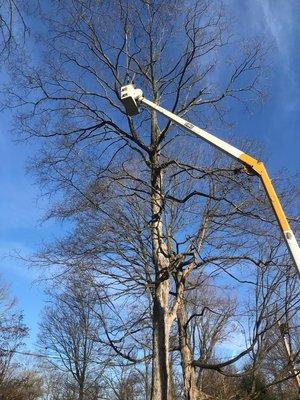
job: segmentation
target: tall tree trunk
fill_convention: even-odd
[[[152,113],[151,121],[152,123],[151,132],[152,146],[153,152],[150,160],[151,164],[151,187],[152,191],[151,196],[152,218],[151,230],[152,240],[152,256],[155,269],[155,292],[153,298],[153,356],[152,387],[151,400],[172,400],[172,392],[170,374],[170,358],[169,337],[171,324],[171,320],[169,316],[169,278],[168,274],[169,262],[167,255],[167,247],[164,241],[162,215],[163,211],[162,176],[162,172],[160,168],[160,155],[158,146],[159,130],[155,113]]]
[[[80,381],[79,385],[78,400],[84,400],[84,383],[81,383]]]
[[[167,299],[168,301],[168,281],[163,281],[156,290],[154,302],[153,313],[153,372],[152,393],[151,400],[170,400],[172,397],[170,370],[169,345],[170,323],[169,325]]]
[[[193,360],[193,355],[190,344],[188,334],[186,327],[187,323],[187,317],[184,299],[183,297],[177,312],[177,319],[179,336],[179,340],[181,356],[181,362],[183,374],[184,388],[185,398],[188,400],[203,400],[207,398],[205,394],[198,389],[196,375],[195,370],[192,364]]]

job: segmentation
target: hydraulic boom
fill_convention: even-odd
[[[132,83],[121,88],[121,99],[129,116],[137,115],[140,111],[140,106],[143,105],[162,114],[171,120],[176,124],[184,128],[193,134],[201,138],[226,154],[239,161],[249,170],[259,177],[264,187],[287,245],[294,262],[299,275],[300,275],[300,250],[297,241],[286,217],[278,197],[276,193],[270,178],[263,163],[222,140],[207,132],[160,106],[146,99],[143,95],[142,90],[136,89]]]

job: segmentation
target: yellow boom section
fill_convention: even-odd
[[[265,189],[270,202],[282,231],[288,231],[291,229],[282,207],[279,199],[276,193],[270,178],[263,163],[248,155],[244,153],[240,156],[241,162],[248,167],[250,167],[260,178]]]

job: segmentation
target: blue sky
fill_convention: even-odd
[[[256,111],[254,115],[241,114],[236,117],[237,123],[235,134],[261,139],[266,147],[267,166],[270,172],[274,174],[283,168],[287,168],[290,173],[300,172],[300,163],[299,150],[300,146],[299,127],[300,117],[299,113],[300,107],[299,91],[300,83],[300,55],[299,51],[300,29],[298,18],[300,14],[300,2],[296,0],[254,0],[250,1],[244,0],[231,0],[224,3],[229,4],[238,26],[242,33],[252,35],[264,34],[274,42],[274,49],[270,55],[270,60],[272,68],[272,72],[268,83],[269,87],[267,103]]]
[[[39,187],[35,186],[32,178],[26,172],[26,163],[34,151],[30,145],[16,144],[8,131],[10,124],[9,116],[1,115],[0,130],[0,157],[1,161],[0,170],[1,189],[0,202],[0,268],[2,279],[10,285],[12,295],[16,296],[19,301],[19,307],[25,311],[25,321],[33,332],[29,341],[35,337],[39,312],[44,298],[41,288],[33,282],[38,278],[38,272],[28,268],[25,262],[19,259],[19,255],[25,258],[37,250],[43,241],[50,240],[52,236],[59,232],[60,227],[52,223],[41,224],[42,217],[47,206],[45,200],[40,199]]]
[[[300,99],[298,89],[300,85],[300,54],[298,50],[300,39],[300,27],[298,23],[300,12],[300,0],[224,0],[235,18],[237,31],[242,34],[251,36],[264,34],[275,43],[272,53],[272,71],[269,81],[269,95],[266,104],[251,115],[236,111],[233,117],[236,123],[233,133],[242,137],[257,138],[265,142],[267,166],[273,177],[281,170],[286,168],[291,175],[300,172],[300,159],[299,155],[300,143],[299,131],[300,121]],[[11,285],[11,291],[19,300],[19,307],[24,310],[25,321],[32,331],[28,343],[32,345],[36,337],[39,314],[45,300],[41,286],[34,283],[39,273],[27,268],[26,263],[17,259],[13,254],[19,251],[25,257],[36,251],[44,241],[48,241],[61,232],[62,227],[52,222],[41,224],[41,219],[47,206],[46,200],[39,200],[39,188],[35,185],[32,177],[25,172],[27,159],[35,152],[33,145],[15,144],[9,132],[11,122],[9,114],[3,112],[0,116],[0,177],[1,181],[0,204],[0,271],[4,280]]]

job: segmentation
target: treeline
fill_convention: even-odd
[[[131,341],[131,349],[120,346],[121,340],[117,339],[120,325],[115,324],[108,330],[110,320],[116,318],[121,322],[122,312],[116,317],[113,303],[108,305],[112,308],[111,312],[104,312],[108,300],[106,296],[99,297],[99,289],[91,286],[86,275],[79,274],[51,288],[50,300],[42,315],[38,342],[34,351],[26,352],[22,344],[28,331],[22,322],[22,315],[18,313],[4,286],[1,292],[1,312],[0,400],[100,400],[109,399],[124,400],[151,399],[152,363],[151,350],[151,315],[140,316],[139,324],[135,320],[134,331],[139,331],[139,351],[129,353],[134,347],[134,341]],[[190,315],[199,320],[191,326],[192,336],[199,339],[199,358],[213,365],[213,368],[199,368],[195,374],[197,386],[207,399],[274,400],[289,400],[298,398],[297,390],[291,370],[282,335],[284,333],[291,341],[297,338],[295,325],[284,326],[284,332],[275,325],[264,333],[263,340],[237,368],[231,365],[220,368],[221,359],[217,351],[218,347],[232,336],[233,340],[229,345],[233,345],[238,336],[231,322],[234,305],[226,299],[206,292],[206,296],[198,298],[197,305],[202,309],[202,313]],[[172,338],[172,348],[170,356],[172,365],[172,399],[180,400],[185,399],[185,392],[179,346],[182,341],[174,330]],[[133,326],[129,325],[128,331],[132,337]],[[193,348],[198,344],[193,338]]]

